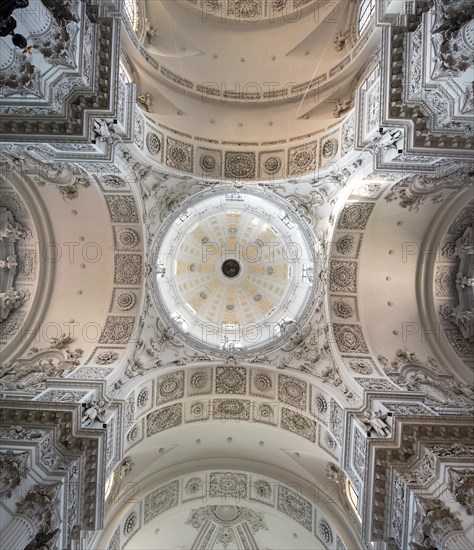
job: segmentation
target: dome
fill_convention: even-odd
[[[256,191],[242,191],[226,186],[218,192],[212,191],[201,193],[183,205],[180,211],[171,216],[155,246],[155,254],[153,282],[157,307],[186,340],[190,339],[203,350],[243,353],[269,348],[291,334],[293,326],[313,309],[317,287],[314,275],[318,264],[310,230],[305,223],[285,200]]]

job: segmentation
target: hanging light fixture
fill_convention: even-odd
[[[27,39],[22,35],[14,32],[17,25],[17,21],[11,14],[17,9],[22,9],[29,6],[29,0],[0,0],[0,37],[12,36],[12,42],[14,46],[23,49],[27,47]]]

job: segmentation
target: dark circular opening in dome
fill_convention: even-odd
[[[235,277],[239,274],[241,268],[239,263],[237,260],[233,259],[229,259],[225,261],[224,261],[222,265],[222,271],[225,276],[230,278]]]

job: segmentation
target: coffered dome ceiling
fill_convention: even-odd
[[[284,338],[285,333],[291,333],[295,323],[307,317],[314,307],[316,286],[315,275],[318,264],[309,228],[286,201],[262,193],[238,192],[233,188],[223,188],[218,191],[204,192],[184,204],[180,212],[170,218],[156,244],[154,280],[157,302],[161,309],[182,334],[204,348],[208,347],[224,351],[252,352]]]

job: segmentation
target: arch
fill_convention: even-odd
[[[283,482],[276,478],[247,470],[225,469],[193,470],[187,474],[159,481],[146,487],[135,494],[133,500],[125,501],[123,492],[116,496],[116,501],[122,500],[125,504],[120,511],[115,510],[106,530],[92,545],[96,548],[111,548],[111,540],[119,548],[126,547],[141,530],[149,525],[156,525],[160,518],[169,517],[180,510],[189,510],[189,515],[206,507],[252,508],[262,516],[269,513],[286,516],[287,527],[291,526],[291,530],[302,527],[304,532],[311,533],[317,544],[332,546],[335,542],[338,548],[351,548],[360,545],[355,529],[346,521],[340,509],[338,514],[326,504],[332,503],[336,509],[339,505],[330,497],[340,496],[344,490],[343,476],[335,480],[329,480],[322,500],[316,492],[312,496],[301,486],[293,482]]]

